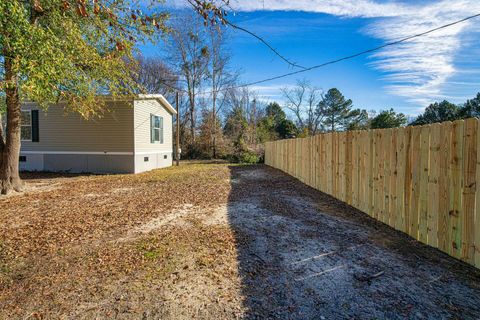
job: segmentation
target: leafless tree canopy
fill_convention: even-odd
[[[322,98],[322,90],[316,87],[311,85],[309,81],[300,79],[294,87],[286,87],[281,90],[286,101],[285,107],[293,113],[300,128],[307,131],[306,134],[315,134],[322,130],[322,121],[324,116],[320,109],[319,104]]]
[[[237,144],[241,140],[247,144],[255,148],[259,139],[258,134],[259,124],[265,113],[264,111],[265,107],[258,97],[257,93],[246,87],[243,88],[231,89],[226,92],[226,103],[227,107],[226,112],[226,134],[232,139],[237,140]]]
[[[230,69],[230,63],[231,57],[226,46],[227,35],[225,29],[214,25],[209,27],[207,36],[208,36],[207,40],[210,50],[209,60],[207,70],[207,75],[208,87],[210,88],[209,101],[206,105],[208,112],[203,115],[211,115],[213,123],[211,135],[213,156],[215,158],[217,154],[217,138],[218,132],[216,123],[220,112],[225,104],[226,96],[225,92],[237,83],[238,73],[234,72]]]
[[[167,97],[172,97],[179,85],[178,82],[179,78],[178,75],[165,64],[162,58],[158,57],[146,57],[141,56],[137,57],[138,63],[137,71],[135,75],[136,80],[144,89],[148,94],[161,94]]]
[[[210,52],[207,41],[207,28],[203,25],[202,20],[199,16],[193,13],[188,14],[186,13],[176,17],[172,26],[173,30],[170,37],[168,45],[169,56],[168,59],[173,65],[176,71],[185,81],[185,90],[187,95],[188,111],[187,115],[190,123],[189,129],[191,142],[195,143],[197,118],[197,100],[207,75]]]

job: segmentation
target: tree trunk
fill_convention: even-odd
[[[212,138],[213,148],[213,159],[215,159],[217,158],[216,153],[216,93],[213,93],[213,102],[212,100],[213,108],[213,113],[212,111],[213,119],[213,134]]]
[[[12,191],[21,191],[24,187],[19,175],[20,136],[21,122],[21,108],[19,96],[17,80],[17,75],[13,69],[12,63],[12,59],[5,55],[5,75],[6,89],[7,121],[7,130],[5,140],[3,136],[3,130],[0,131],[0,156],[0,193],[6,194]]]
[[[189,104],[190,102],[190,132],[192,140],[192,144],[195,144],[196,140],[195,131],[196,126],[195,119],[195,94],[193,91],[190,95]]]
[[[194,141],[195,143],[195,139],[194,135],[195,136],[194,124],[194,120],[193,116],[194,117],[192,108],[190,108],[190,135],[193,143]]]

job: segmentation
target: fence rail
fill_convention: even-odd
[[[268,142],[265,147],[265,158],[266,164],[279,169],[297,178],[306,184],[339,199],[398,230],[406,233],[414,238],[475,266],[480,268],[480,188],[475,187],[480,178],[480,131],[478,119],[467,119],[453,122],[446,122],[437,124],[402,128],[343,132],[322,134],[307,138]]]

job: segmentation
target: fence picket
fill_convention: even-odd
[[[350,147],[351,152],[349,159],[350,164],[351,188],[350,195],[351,193],[351,205],[356,208],[359,208],[358,193],[359,193],[358,186],[358,161],[359,159],[358,154],[359,150],[358,131],[351,132]]]
[[[450,186],[450,223],[449,227],[450,237],[449,236],[450,242],[449,246],[451,255],[460,259],[461,254],[462,232],[462,226],[461,219],[463,218],[462,201],[463,177],[463,151],[464,129],[464,120],[454,121],[452,128],[452,143],[451,170],[452,180]]]
[[[474,233],[475,231],[474,227],[475,211],[476,174],[476,168],[477,146],[476,142],[477,120],[472,118],[464,121],[464,140],[463,157],[464,161],[463,172],[463,199],[462,203],[463,215],[461,216],[462,230],[461,255],[461,259],[470,263],[474,264]]]
[[[421,127],[413,127],[412,130],[412,183],[411,204],[409,218],[410,223],[409,230],[409,234],[413,237],[418,240],[419,238],[418,230],[419,224],[419,213],[420,191],[420,175],[421,169],[420,165],[421,137]]]
[[[333,133],[332,136],[332,150],[333,148],[332,155],[332,170],[333,170],[332,174],[333,176],[332,195],[337,195],[338,197],[338,181],[339,177],[338,176],[339,174],[338,169],[339,165],[338,152],[338,133]]]
[[[357,208],[362,211],[367,211],[366,204],[366,192],[367,186],[365,185],[367,180],[366,175],[366,162],[367,158],[365,154],[366,146],[366,134],[365,136],[366,131],[359,131],[358,134],[358,155],[357,153],[358,159],[357,186],[358,190],[358,204]]]
[[[388,162],[390,165],[390,170],[389,179],[390,177],[389,186],[389,197],[388,220],[388,224],[395,228],[396,224],[396,213],[397,191],[398,167],[398,153],[396,152],[397,142],[398,129],[392,129],[391,134],[391,142],[389,146],[389,154],[390,158]]]
[[[418,231],[419,235],[418,239],[424,243],[428,243],[427,239],[428,207],[428,185],[429,169],[430,135],[430,127],[429,125],[421,127],[420,163],[419,199],[419,226]]]
[[[480,188],[475,187],[480,180],[480,133],[479,122],[476,118],[427,126],[361,131],[327,133],[307,138],[285,140],[265,143],[265,163],[284,171],[308,185],[331,195],[345,202],[375,218],[427,244],[480,268]]]
[[[367,171],[368,177],[368,183],[367,196],[368,206],[367,204],[368,209],[367,213],[371,216],[373,216],[374,208],[374,174],[373,169],[374,165],[374,131],[369,131],[368,136],[368,161],[367,163],[368,167]]]
[[[383,146],[382,150],[383,158],[382,156],[383,168],[382,179],[383,187],[383,191],[381,191],[382,195],[383,207],[382,222],[389,225],[389,219],[390,211],[389,213],[390,205],[390,174],[391,176],[390,167],[390,158],[391,136],[391,130],[383,130]]]
[[[451,147],[452,129],[452,122],[446,122],[441,124],[440,153],[442,156],[440,159],[439,171],[440,173],[438,183],[439,181],[439,212],[438,237],[438,248],[443,251],[448,253],[449,241],[449,212],[450,183],[451,179],[450,168]]]
[[[345,173],[344,194],[345,202],[350,205],[352,205],[352,195],[353,189],[352,182],[353,184],[352,173],[353,170],[352,165],[352,153],[353,155],[352,137],[353,131],[346,131],[345,149],[345,168],[344,175]]]
[[[381,220],[381,216],[380,213],[382,209],[383,202],[381,202],[380,179],[380,173],[381,169],[380,168],[381,156],[380,156],[382,148],[381,143],[381,130],[378,130],[374,136],[374,157],[372,169],[373,181],[373,209],[374,209],[372,213],[374,218]]]
[[[328,194],[332,195],[333,191],[333,165],[332,167],[334,153],[333,140],[334,137],[333,134],[327,134],[326,137],[326,148],[325,152],[326,158],[325,156],[326,163],[325,161],[326,169],[327,183],[325,191]]]
[[[317,189],[322,191],[325,192],[325,190],[327,183],[326,165],[325,156],[326,138],[327,136],[322,134],[317,136],[318,139],[317,142],[319,145],[319,151],[320,155],[318,163],[317,180]]]
[[[339,192],[340,196],[339,199],[347,203],[346,198],[346,175],[347,167],[346,160],[347,162],[346,151],[346,134],[345,132],[341,132],[340,134],[339,132]]]
[[[476,187],[476,206],[475,210],[474,223],[473,222],[475,232],[474,239],[475,243],[474,244],[474,262],[476,267],[480,269],[480,187]],[[477,121],[477,130],[476,134],[477,138],[476,145],[477,145],[476,168],[476,184],[478,184],[480,180],[480,125]]]
[[[406,149],[405,163],[406,167],[405,171],[404,202],[404,223],[405,221],[404,230],[405,233],[410,234],[411,214],[410,216],[412,201],[412,197],[413,185],[412,187],[413,176],[412,172],[413,164],[413,158],[412,154],[413,152],[412,143],[413,139],[412,134],[412,127],[407,127],[405,131],[405,145],[406,143],[405,151]]]
[[[405,140],[405,130],[399,129],[397,132],[396,156],[397,162],[397,166],[396,193],[395,215],[396,215],[395,229],[405,232],[405,205],[404,201],[405,191],[405,167],[406,163]]]
[[[438,247],[438,227],[440,214],[439,205],[440,192],[439,175],[444,174],[440,170],[440,161],[441,155],[440,151],[441,147],[441,124],[433,124],[430,129],[430,159],[428,181],[427,228],[428,226],[427,235],[427,244],[434,247]]]

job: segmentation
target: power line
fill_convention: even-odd
[[[397,45],[408,41],[413,39],[418,38],[437,31],[456,25],[475,18],[480,17],[480,13],[473,15],[457,21],[434,28],[421,33],[399,39],[399,40],[394,41],[363,51],[347,56],[340,58],[299,70],[268,78],[251,82],[244,84],[218,90],[215,92],[219,92],[232,89],[237,89],[259,84],[276,80],[295,75],[303,73],[337,63],[343,61],[355,58],[369,53],[374,52],[387,47]],[[188,93],[185,89],[176,89],[183,92]],[[209,91],[201,94],[209,94],[213,93],[213,91]]]
[[[282,60],[286,62],[290,66],[298,68],[305,69],[305,68],[289,60],[263,38],[259,36],[253,32],[242,27],[236,25],[231,22],[222,15],[218,18],[223,24],[228,25],[237,30],[242,31],[252,36],[258,40],[272,51],[276,55]],[[202,10],[198,0],[187,0],[192,5],[194,9],[197,9],[200,13]],[[226,0],[225,5],[233,11],[235,11]],[[218,9],[222,9],[221,7]]]
[[[244,32],[252,36],[261,42],[266,46],[276,55],[281,59],[291,66],[303,69],[307,69],[306,68],[291,61],[281,54],[278,50],[274,48],[265,40],[261,37],[250,31],[242,27],[236,25],[227,20],[224,20],[225,23],[233,28]]]
[[[479,13],[451,23],[417,34],[403,38],[399,40],[387,43],[383,45],[370,49],[347,56],[335,60],[329,61],[324,63],[300,70],[265,79],[252,82],[242,85],[235,87],[239,88],[259,84],[279,79],[309,71],[327,66],[333,64],[346,60],[352,59],[357,57],[363,55],[391,46],[406,42],[412,39],[420,37],[434,32],[443,29],[450,27],[455,25],[475,18],[480,17],[480,13]]]

